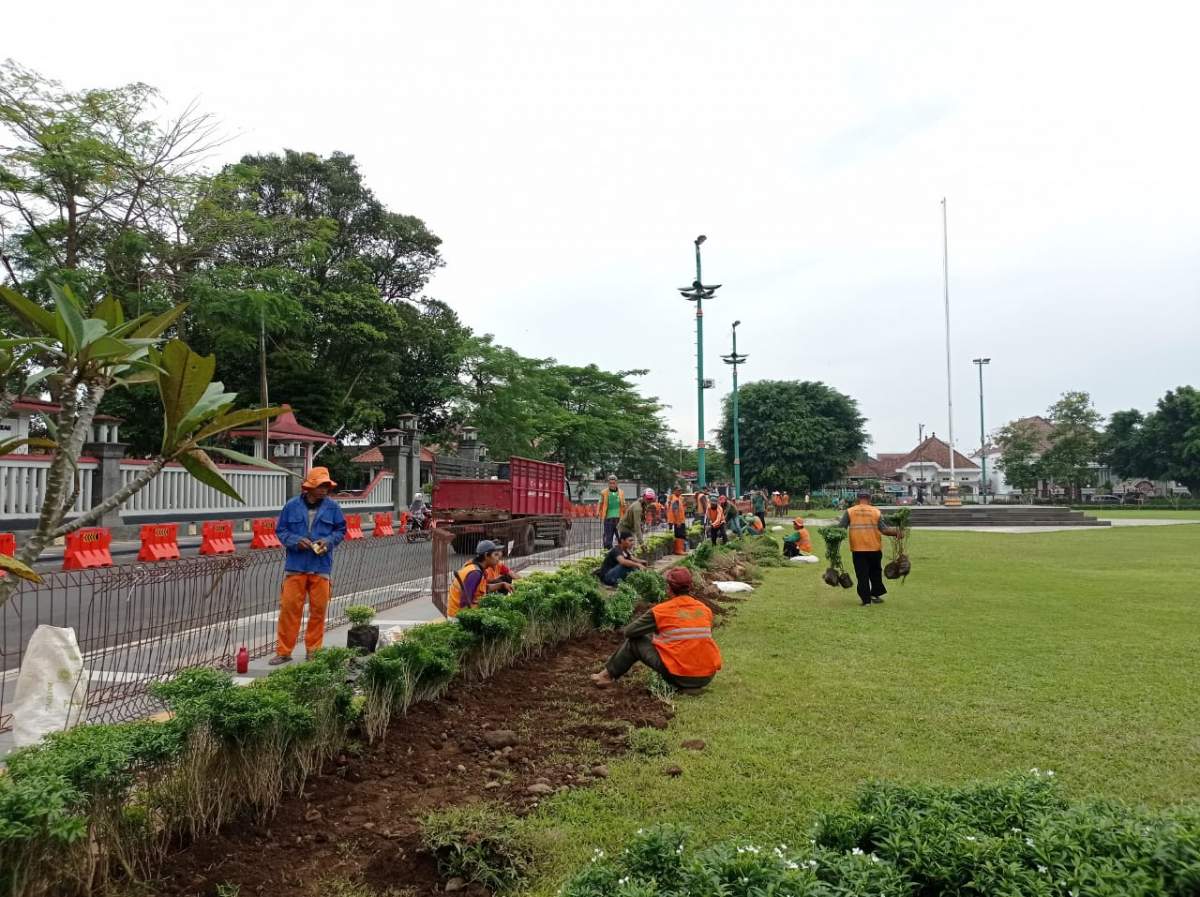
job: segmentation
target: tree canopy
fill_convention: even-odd
[[[1186,486],[1193,495],[1200,493],[1200,391],[1190,386],[1182,386],[1168,392],[1158,400],[1155,410],[1144,415],[1136,410],[1114,412],[1100,443],[1102,455],[1118,476],[1125,478],[1141,477],[1174,480]]]
[[[822,382],[802,381],[759,381],[741,386],[739,393],[739,436],[743,487],[786,490],[798,493],[838,480],[861,454],[866,443],[865,420],[859,413],[856,401]],[[732,428],[731,397],[726,397],[718,439],[726,455],[732,455]]]

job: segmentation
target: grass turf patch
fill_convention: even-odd
[[[1011,535],[918,531],[911,544],[914,572],[905,585],[892,584],[886,605],[860,609],[855,594],[822,586],[815,566],[767,571],[765,583],[718,634],[726,666],[703,696],[679,698],[669,757],[619,761],[603,786],[555,799],[530,823],[563,835],[543,864],[538,893],[549,893],[596,849],[617,850],[633,832],[651,822],[686,825],[706,842],[752,836],[766,843],[807,826],[816,810],[843,801],[869,779],[948,786],[1036,767],[1055,769],[1070,797],[1113,797],[1157,807],[1200,800],[1200,698],[1191,681],[1200,607],[1189,585],[1200,575],[1197,535],[1187,526],[1110,531]],[[685,739],[703,739],[702,752],[679,749]],[[663,775],[667,764],[683,767],[679,778]]]

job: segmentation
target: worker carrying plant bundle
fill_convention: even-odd
[[[861,489],[857,496],[857,503],[844,512],[839,521],[839,526],[848,530],[858,595],[863,606],[883,603],[883,596],[887,591],[883,583],[881,535],[897,536],[901,534],[899,530],[885,525],[881,511],[871,504],[871,492]]]
[[[805,526],[805,520],[801,517],[796,517],[793,521],[794,532],[784,538],[784,556],[789,558],[801,555],[811,555],[813,551],[811,537]]]
[[[639,661],[658,673],[672,686],[679,689],[695,689],[707,686],[723,665],[718,647],[712,637],[712,610],[689,595],[693,582],[690,570],[677,566],[666,573],[668,598],[650,609],[624,628],[625,641],[606,663],[603,670],[591,676],[593,683],[600,688],[609,687]]]
[[[475,606],[484,595],[493,592],[511,592],[513,587],[510,582],[506,582],[490,577],[488,571],[499,566],[502,561],[502,546],[485,539],[478,543],[475,556],[453,575],[448,592],[446,616],[453,619],[460,610]]]
[[[674,544],[674,555],[686,555],[687,523],[686,504],[679,486],[675,486],[667,502],[667,523],[673,528]]]

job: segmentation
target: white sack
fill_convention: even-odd
[[[818,563],[819,559],[813,555],[797,555],[790,559],[792,563]]]
[[[81,721],[85,708],[88,677],[73,629],[39,625],[28,642],[17,680],[13,713],[13,737],[16,747],[38,744],[46,733],[70,729]]]
[[[749,584],[742,582],[716,582],[715,585],[722,593],[730,594],[731,593],[742,593],[752,591],[753,587]]]

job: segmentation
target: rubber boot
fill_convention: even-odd
[[[686,543],[684,539],[677,539],[674,540],[674,555],[684,555],[687,553],[686,548]]]

